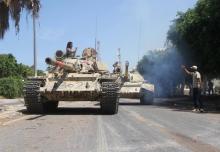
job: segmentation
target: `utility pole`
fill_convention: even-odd
[[[36,42],[36,25],[35,21],[36,13],[35,15],[36,12],[35,11],[36,7],[33,0],[32,1],[33,13],[32,11],[33,15],[32,13],[33,23],[33,45],[34,59],[34,76],[37,77],[37,57]]]

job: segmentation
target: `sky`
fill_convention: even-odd
[[[100,41],[100,54],[101,60],[107,64],[109,69],[112,69],[112,65],[117,59],[117,51],[119,47],[121,51],[122,64],[127,60],[130,62],[130,67],[135,67],[139,59],[150,50],[153,50],[159,48],[163,48],[166,40],[167,31],[175,18],[178,11],[184,12],[189,8],[193,8],[197,0],[61,0],[41,0],[41,8],[39,17],[36,22],[37,38],[36,36],[37,46],[37,65],[38,69],[45,70],[47,66],[44,61],[46,57],[54,57],[54,53],[59,49],[65,51],[67,41],[72,41],[74,46],[78,48],[77,55],[81,55],[83,49],[87,47],[95,47],[95,38]],[[16,57],[17,61],[29,65],[33,65],[33,38],[32,19],[23,11],[20,23],[20,31],[17,35],[12,21],[10,21],[10,28],[7,32],[3,40],[0,40],[0,54],[5,53],[11,53]]]

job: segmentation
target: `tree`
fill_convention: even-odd
[[[17,76],[17,62],[13,55],[9,54],[2,54],[4,55],[0,55],[0,78],[12,76]]]
[[[0,39],[3,39],[6,31],[9,29],[9,22],[10,16],[13,21],[14,21],[14,25],[16,29],[16,32],[19,32],[19,25],[21,13],[24,9],[25,10],[30,14],[32,11],[32,16],[37,17],[38,17],[38,13],[40,8],[40,0],[0,0]]]
[[[188,59],[186,64],[197,64],[199,67],[201,72],[211,78],[214,77],[219,77],[220,73],[220,69],[218,66],[220,63],[220,38],[219,40],[220,34],[220,0],[198,0],[197,4],[196,4],[195,8],[187,10],[185,13],[178,13],[176,18],[168,33],[167,39],[170,40],[183,56]]]
[[[19,76],[17,77],[27,78],[29,76],[33,76],[34,74],[34,72],[32,68],[26,65],[19,63],[21,64],[18,64],[15,58],[12,54],[3,54],[1,55],[0,56],[0,78],[9,77],[15,77]]]

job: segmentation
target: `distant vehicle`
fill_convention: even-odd
[[[126,62],[125,67],[125,72],[123,76],[121,73],[114,73],[120,75],[119,80],[116,81],[121,85],[120,92],[120,97],[125,98],[139,98],[140,100],[140,104],[146,105],[147,104],[153,104],[154,96],[154,85],[145,81],[141,74],[135,69],[128,72],[129,62]]]
[[[33,113],[41,113],[53,111],[57,109],[59,101],[99,101],[100,103],[101,111],[106,114],[115,114],[118,112],[119,92],[119,88],[115,78],[111,76],[105,65],[101,62],[97,61],[96,54],[96,50],[92,48],[86,48],[83,52],[82,57],[65,57],[65,54],[61,51],[56,51],[56,59],[46,58],[45,61],[49,66],[48,69],[48,73],[46,77],[29,78],[24,87],[24,95],[25,105],[28,112]]]

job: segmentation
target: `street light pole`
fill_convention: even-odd
[[[33,19],[33,44],[34,58],[34,76],[37,77],[37,57],[36,42],[36,31],[35,16],[35,6],[33,1],[32,0],[33,13],[33,17],[32,15]]]

